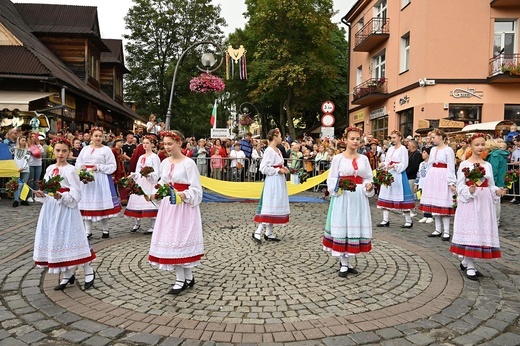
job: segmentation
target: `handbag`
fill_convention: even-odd
[[[242,164],[239,162],[237,162],[236,167],[239,171],[240,170],[243,168],[243,164]]]

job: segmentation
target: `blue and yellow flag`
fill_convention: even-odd
[[[20,179],[19,180],[19,184],[23,186],[22,187],[20,194],[20,199],[24,201],[26,200],[30,191],[30,189],[28,185]]]

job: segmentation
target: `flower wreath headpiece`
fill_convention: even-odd
[[[147,134],[149,135],[145,135],[143,139],[147,139],[152,143],[155,145],[156,145],[158,141],[156,136],[153,134]]]
[[[360,135],[360,137],[363,133],[362,129],[356,126],[350,126],[346,128],[344,132],[344,136],[345,136],[350,132],[354,131],[359,133]]]
[[[55,147],[55,144],[64,144],[68,146],[69,148],[69,150],[72,146],[71,144],[66,138],[62,137],[57,137],[52,139],[51,144],[52,147]]]
[[[160,135],[162,138],[167,137],[169,137],[175,140],[180,143],[181,141],[182,143],[181,137],[175,133],[171,131],[162,131],[160,134]]]
[[[485,140],[486,136],[484,133],[475,133],[468,139],[468,143],[472,143],[472,141],[478,138],[484,138]]]
[[[400,137],[402,138],[403,137],[401,132],[397,130],[395,130],[391,132],[391,134],[395,134]]]
[[[92,134],[96,131],[101,131],[99,132],[104,133],[104,131],[102,127],[94,127],[89,131],[90,135],[94,135]]]

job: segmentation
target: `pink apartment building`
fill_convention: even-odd
[[[520,125],[520,57],[519,50],[520,0],[359,0],[342,20],[350,29],[349,123],[358,125],[382,139],[395,129],[400,130],[405,136],[412,135],[419,129],[439,125],[449,130],[456,130],[467,124],[511,119]]]

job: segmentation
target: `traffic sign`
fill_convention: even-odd
[[[324,114],[321,119],[321,122],[324,127],[330,127],[334,125],[335,121],[335,117],[331,114]]]
[[[322,103],[321,107],[322,113],[327,114],[331,114],[334,112],[335,108],[335,104],[331,101],[326,101]]]

